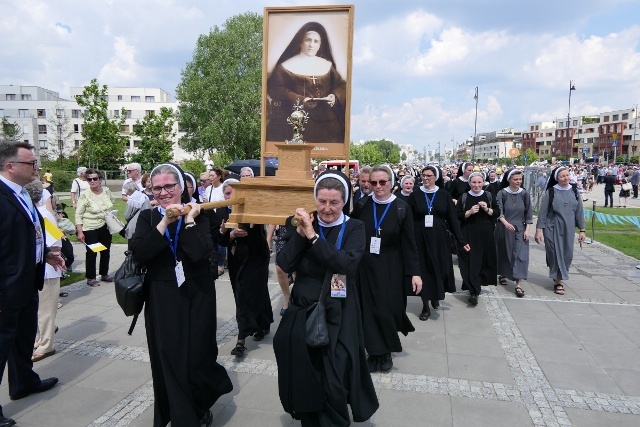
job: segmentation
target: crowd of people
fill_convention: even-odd
[[[211,405],[234,388],[224,368],[217,363],[215,279],[228,273],[235,301],[238,337],[231,354],[241,359],[250,350],[247,337],[259,342],[270,333],[274,319],[268,285],[272,240],[275,236],[276,272],[285,301],[279,312],[282,318],[272,341],[279,371],[279,389],[282,407],[305,425],[344,425],[369,419],[379,407],[370,373],[393,370],[393,354],[403,350],[399,332],[406,336],[415,330],[407,313],[407,299],[415,295],[423,300],[418,320],[427,321],[449,293],[457,292],[453,266],[456,258],[470,307],[476,306],[484,286],[513,283],[516,296],[524,297],[521,281],[527,280],[533,206],[520,168],[488,169],[468,162],[442,169],[435,165],[401,168],[377,165],[346,174],[337,170],[318,171],[314,190],[315,212],[299,208],[284,226],[249,224],[226,226],[232,207],[203,210],[201,202],[231,200],[235,183],[254,177],[250,167],[236,175],[217,168],[195,175],[172,163],[161,164],[144,174],[139,163],[128,164],[120,198],[126,202],[124,235],[135,260],[147,269],[144,314],[154,388],[154,425],[212,425]],[[29,144],[0,142],[0,213],[4,214],[1,252],[16,266],[0,284],[0,377],[8,360],[10,398],[17,399],[53,388],[58,379],[40,380],[32,364],[56,352],[53,345],[61,275],[66,269],[61,242],[45,238],[43,218],[57,222],[51,193],[43,187],[53,183],[50,171],[41,179],[37,161]],[[583,194],[601,182],[606,187],[619,170],[596,171],[559,165],[542,174],[535,185],[542,191],[534,237],[537,243],[544,243],[554,293],[562,295],[573,255],[575,228],[580,242],[584,240]],[[110,253],[113,232],[105,221],[105,214],[113,209],[114,198],[99,170],[80,167],[70,191],[78,240],[86,245],[86,285],[93,287],[113,281]],[[326,319],[326,343],[318,346],[308,344],[307,316],[319,307]],[[638,168],[622,172],[620,183],[628,183],[637,198]],[[0,408],[0,427],[13,425]],[[22,232],[24,245],[13,242],[14,234]],[[105,247],[98,253],[92,250],[94,243]]]

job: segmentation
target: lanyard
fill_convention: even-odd
[[[433,204],[437,194],[437,191],[433,193],[433,196],[430,201],[427,194],[428,193],[424,193],[426,203],[427,203],[428,210],[428,214],[431,215],[431,212]]]
[[[179,236],[180,229],[182,222],[183,216],[180,216],[178,222],[175,235],[175,237],[172,241],[170,234],[169,233],[168,226],[165,230],[165,236],[168,240],[169,242],[169,246],[177,262],[178,258],[177,257],[177,252]]]
[[[379,236],[381,229],[381,224],[383,221],[388,211],[391,204],[392,203],[388,203],[380,219],[380,221],[378,221],[377,214],[377,208],[378,204],[374,201],[373,211],[374,221],[374,225],[376,234],[379,238]]]
[[[336,243],[336,247],[339,251],[341,249],[342,241],[344,233],[346,226],[346,218],[344,218],[341,227]],[[318,227],[320,235],[322,239],[326,240],[322,226]]]
[[[16,193],[17,198],[26,210],[30,212],[32,218],[32,222],[37,225],[38,221],[38,220],[33,203],[32,203],[30,207],[21,196],[20,194],[14,192],[15,195]]]

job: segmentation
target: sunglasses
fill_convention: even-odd
[[[86,180],[89,182],[98,181],[101,179],[98,177],[86,177]]]
[[[384,186],[390,181],[388,180],[380,180],[378,181],[369,181],[372,186],[378,186],[378,183],[380,186]]]

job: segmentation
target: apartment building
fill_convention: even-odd
[[[493,161],[499,158],[505,158],[509,156],[509,150],[514,147],[520,149],[522,145],[522,132],[512,128],[506,128],[501,130],[477,134],[475,144],[475,159],[479,161]]]

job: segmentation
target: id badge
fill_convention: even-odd
[[[425,215],[425,222],[424,226],[430,228],[432,228],[433,227],[434,219],[433,215]]]
[[[347,294],[346,285],[346,275],[342,274],[333,274],[331,281],[331,289],[330,293],[331,297],[336,298],[346,298]]]
[[[370,249],[370,253],[375,254],[380,254],[381,238],[377,237],[371,237]]]
[[[175,267],[175,271],[177,282],[179,287],[185,282],[185,278],[183,266],[182,261],[178,261],[180,262],[177,262]]]

